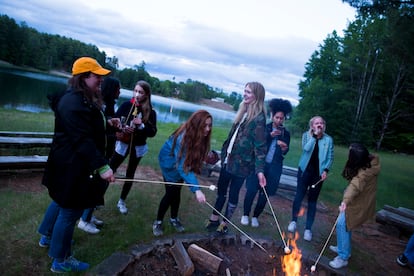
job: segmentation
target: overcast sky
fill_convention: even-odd
[[[70,1],[46,0],[4,1],[0,0],[0,14],[5,14],[16,20],[18,24],[23,21],[38,31],[65,36],[95,45],[109,56],[115,56],[119,58],[120,69],[137,65],[145,60],[147,72],[161,80],[185,81],[189,79],[200,81],[229,93],[233,91],[241,93],[246,82],[251,81],[260,81],[268,91],[266,98],[279,97],[289,99],[296,105],[298,100],[298,83],[304,74],[304,67],[312,54],[329,34],[336,30],[341,37],[342,32],[355,17],[355,10],[340,0],[193,0],[117,0],[74,0]]]

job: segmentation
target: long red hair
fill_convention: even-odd
[[[184,154],[184,172],[192,171],[198,174],[200,174],[203,162],[208,153],[210,149],[211,131],[209,132],[207,136],[204,136],[204,130],[207,118],[213,119],[210,113],[204,110],[198,110],[192,114],[190,118],[176,130],[174,132],[172,135],[174,137],[174,141],[172,151],[173,152],[175,147],[178,136],[183,133],[184,134],[183,138],[181,142],[181,146],[178,158],[182,159]]]

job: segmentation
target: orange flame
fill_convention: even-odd
[[[299,211],[298,216],[299,217],[303,216],[305,212],[305,208],[303,207],[301,207]]]
[[[286,276],[296,276],[300,275],[301,269],[301,259],[302,257],[301,250],[297,248],[296,242],[299,236],[297,231],[293,240],[287,240],[291,242],[287,244],[290,248],[291,249],[291,253],[290,254],[286,254],[281,257],[282,267],[282,269]]]

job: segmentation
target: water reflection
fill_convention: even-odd
[[[66,89],[68,79],[64,77],[60,77],[39,73],[30,72],[5,68],[0,68],[0,106],[9,109],[13,109],[31,112],[51,112],[47,97],[48,94],[52,94]],[[210,112],[214,118],[214,124],[228,126],[234,119],[235,113],[205,106],[190,103],[170,98],[166,98],[155,95],[152,95],[152,101],[157,114],[158,121],[163,122],[181,123],[187,120],[192,113],[199,109],[204,109]],[[121,96],[117,103],[117,107],[123,102],[129,100],[132,95],[132,91],[121,88]]]

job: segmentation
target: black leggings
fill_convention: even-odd
[[[174,219],[178,217],[178,213],[181,197],[181,190],[182,186],[180,185],[174,185],[166,184],[165,187],[165,193],[163,197],[160,202],[157,215],[157,219],[158,221],[162,221],[169,207],[171,207],[170,212],[170,217]]]
[[[131,151],[129,154],[129,158],[127,167],[126,172],[126,178],[130,179],[134,179],[136,169],[142,157],[136,157],[135,147],[131,147]],[[118,168],[123,162],[128,155],[123,156],[115,152],[114,153],[110,161],[110,166],[111,168],[114,172],[115,173]],[[123,200],[126,200],[128,194],[132,186],[133,182],[131,181],[125,181],[122,190],[120,198]]]

